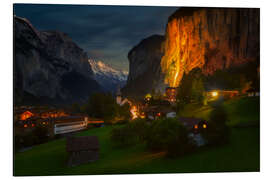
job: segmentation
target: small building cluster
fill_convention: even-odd
[[[26,106],[23,106],[19,107],[15,107],[14,111],[15,121],[20,120],[26,120],[30,118],[36,117],[45,119],[48,118],[55,118],[60,117],[69,116],[71,115],[67,113],[62,109],[58,109],[50,107],[36,107]]]
[[[105,122],[98,119],[92,119],[85,115],[75,115],[66,113],[64,110],[59,110],[51,108],[29,107],[22,107],[20,108],[16,107],[14,114],[14,123],[16,131],[15,130],[16,134],[21,135],[26,133],[31,132],[38,127],[42,127],[47,128],[49,133],[48,136],[53,136],[59,134],[67,133],[84,129],[88,128],[88,124],[102,124]]]

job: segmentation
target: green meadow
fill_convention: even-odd
[[[167,158],[163,152],[154,153],[147,151],[144,145],[140,145],[124,148],[116,148],[110,140],[110,131],[120,125],[110,126],[86,130],[76,134],[79,136],[86,136],[93,135],[98,136],[100,144],[100,158],[98,161],[74,167],[66,167],[68,155],[65,148],[66,142],[65,138],[59,139],[43,144],[35,146],[33,148],[23,152],[18,152],[14,154],[14,176],[21,176],[59,175],[83,175],[100,174],[155,173],[184,173],[207,172],[225,172],[260,171],[260,133],[259,120],[260,104],[258,96],[250,98],[242,98],[227,101],[223,104],[228,115],[228,121],[227,123],[231,130],[229,144],[217,147],[205,147],[191,154],[176,158]],[[207,120],[212,109],[210,106],[201,106],[192,104],[185,107],[184,111],[182,111],[181,116],[194,117],[199,117]]]

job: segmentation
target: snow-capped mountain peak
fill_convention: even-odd
[[[94,73],[95,79],[103,86],[105,90],[114,91],[120,86],[122,87],[126,82],[128,74],[128,72],[126,71],[121,70],[117,70],[113,68],[107,64],[101,61],[97,61],[92,59],[88,59],[89,63]]]

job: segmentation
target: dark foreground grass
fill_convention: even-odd
[[[83,136],[90,135],[94,135],[98,136],[101,146],[100,155],[100,159],[96,162],[91,163],[70,168],[66,166],[67,154],[65,151],[65,139],[61,139],[37,146],[27,151],[15,154],[14,159],[14,175],[18,176],[35,175],[65,175],[108,174],[139,173],[176,173],[199,172],[230,172],[253,171],[259,171],[259,127],[255,126],[231,127],[231,132],[230,143],[225,146],[201,149],[200,151],[178,158],[167,158],[163,152],[153,153],[146,151],[144,145],[140,145],[129,148],[117,148],[113,146],[109,139],[110,132],[115,126],[101,127],[103,128],[91,129],[77,134]],[[237,107],[239,103],[243,103],[238,109],[232,108],[232,112],[227,108],[231,117],[239,124],[239,122],[255,122],[255,118],[259,119],[256,110],[244,119],[236,119],[239,113],[245,110],[245,104],[253,105],[258,100],[248,100],[245,103],[242,99],[237,102],[228,102],[233,104],[228,104],[229,108],[233,106]],[[207,114],[202,111],[204,115]]]

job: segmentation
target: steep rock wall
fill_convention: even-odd
[[[161,61],[161,65],[162,71],[165,75],[165,83],[173,87],[178,87],[184,73],[187,73],[196,67],[202,68],[204,74],[211,74],[220,69],[224,69],[243,64],[250,61],[259,60],[259,9],[243,8],[179,8],[169,19],[167,26],[165,39],[165,53]]]
[[[65,33],[54,31],[39,31],[34,28],[28,20],[14,16],[14,63],[15,97],[16,102],[24,101],[23,100],[22,96],[26,93],[38,98],[43,97],[51,99],[55,99],[58,98],[64,100],[84,100],[92,92],[99,89],[98,83],[92,79],[93,73],[88,61],[87,54],[72,41]]]
[[[123,94],[130,97],[143,97],[146,93],[150,93],[153,89],[160,89],[163,85],[164,77],[161,71],[160,63],[161,61],[161,57],[163,56],[164,52],[163,44],[164,40],[164,36],[154,35],[142,40],[139,44],[129,51],[128,55],[129,63],[129,72],[128,79],[126,85],[122,90]]]

